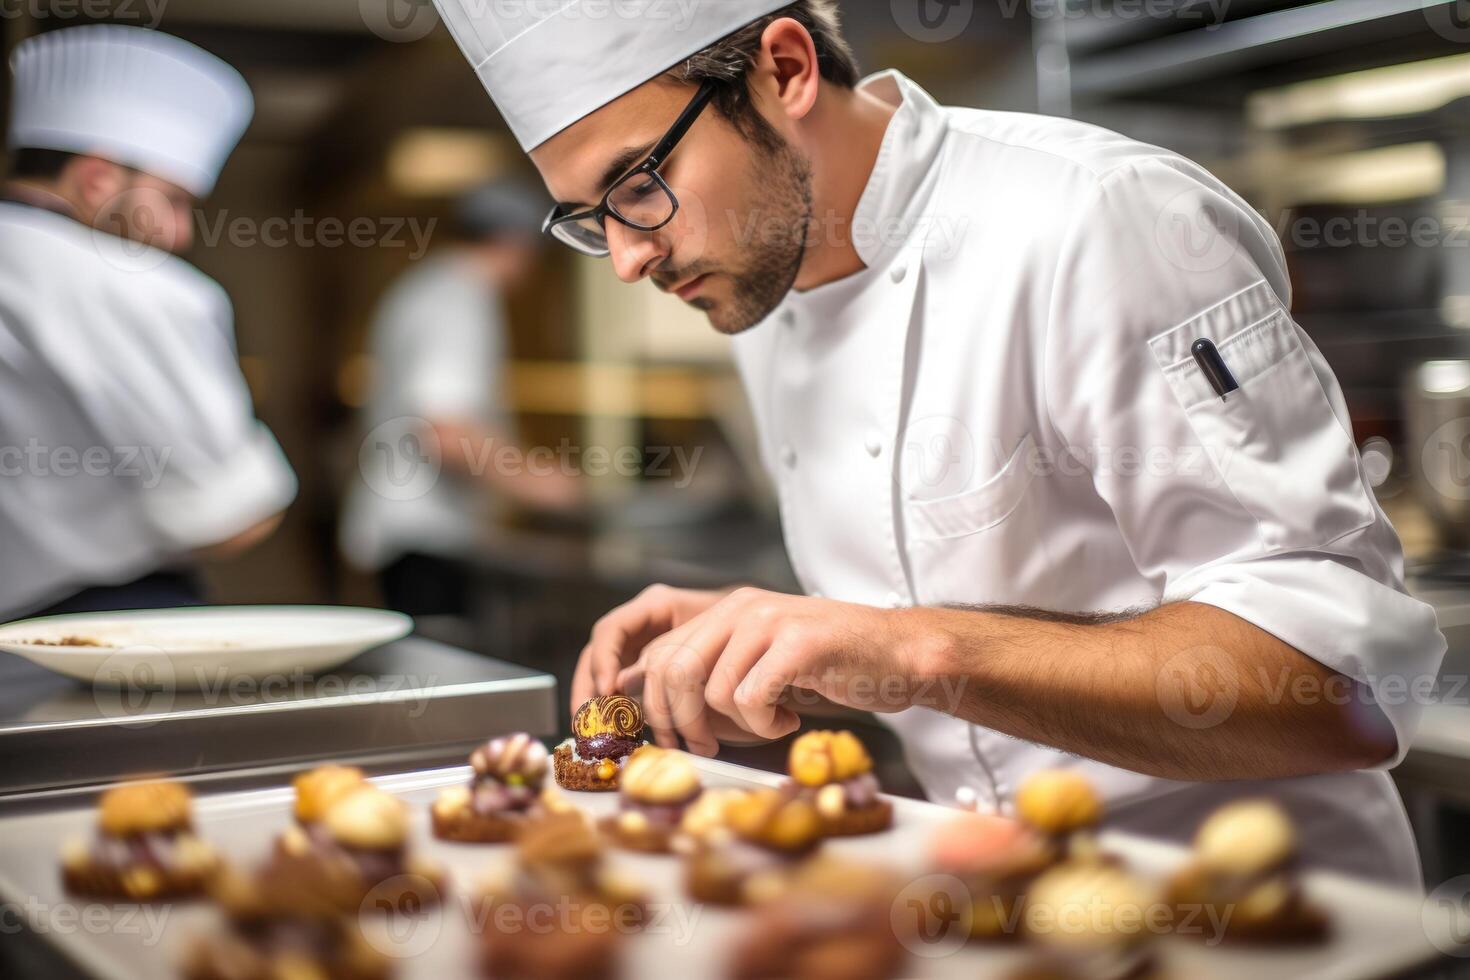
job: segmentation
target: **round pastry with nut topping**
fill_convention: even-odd
[[[311,877],[320,892],[333,895],[340,908],[356,912],[368,901],[374,907],[407,912],[437,905],[448,882],[441,867],[412,853],[408,846],[408,812],[404,802],[370,784],[333,803],[310,833],[301,826],[289,826],[277,840],[275,860],[282,865],[283,873]]]
[[[97,832],[94,840],[70,842],[63,850],[63,881],[69,892],[90,897],[144,901],[188,897],[200,894],[221,865],[215,850],[197,836],[193,828],[191,796],[183,784],[161,781],[118,785],[101,794]]]
[[[604,818],[599,825],[604,834],[618,844],[629,849],[653,853],[668,853],[686,813],[702,792],[698,770],[683,752],[647,745],[636,750],[627,761],[620,778],[620,810],[618,814]]]
[[[434,835],[441,839],[464,843],[496,843],[514,840],[528,822],[546,814],[566,809],[569,805],[551,788],[545,785],[549,764],[548,753],[540,741],[525,733],[517,733],[493,739],[475,749],[468,760],[473,771],[469,784],[445,789],[430,809]]]
[[[295,796],[293,813],[298,822],[309,830],[321,821],[331,806],[348,795],[368,785],[362,770],[357,767],[327,764],[297,775],[293,780]]]
[[[622,769],[634,751],[645,744],[641,739],[644,723],[640,705],[630,697],[619,694],[592,698],[580,707],[572,720],[573,736],[556,747],[553,757],[555,780],[564,790],[608,792],[618,789]]]
[[[789,759],[790,776],[802,795],[809,797],[821,818],[824,834],[828,836],[848,836],[874,833],[887,829],[892,824],[892,805],[880,796],[871,756],[851,731],[808,731],[791,744]]]
[[[1066,769],[1051,769],[1034,772],[1023,781],[1015,797],[1016,814],[1022,822],[1054,846],[1058,860],[1069,858],[1093,859],[1101,857],[1095,838],[1095,831],[1102,818],[1102,803],[1092,783],[1082,773]]]

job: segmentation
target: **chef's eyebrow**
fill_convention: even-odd
[[[623,176],[650,153],[658,141],[654,140],[640,146],[626,147],[608,163],[596,186],[602,189],[596,195],[600,199],[613,182]],[[579,210],[593,205],[577,202],[564,201],[560,203],[564,210]]]

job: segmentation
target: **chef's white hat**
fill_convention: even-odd
[[[249,87],[237,71],[216,57],[181,39],[143,28],[108,25],[93,25],[51,31],[20,43],[13,56],[14,100],[9,135],[10,146],[64,151],[99,156],[173,182],[200,197],[208,194],[254,113]]]
[[[565,128],[724,37],[767,14],[791,4],[794,0],[433,0],[447,26],[523,148],[530,151]]]

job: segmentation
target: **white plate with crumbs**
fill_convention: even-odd
[[[0,650],[19,655],[49,670],[99,686],[195,690],[238,677],[259,679],[329,671],[367,650],[408,635],[414,626],[411,618],[398,612],[363,608],[313,606],[226,606],[61,615],[20,621],[0,626]]]

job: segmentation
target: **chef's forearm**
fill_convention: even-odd
[[[1396,744],[1392,728],[1364,689],[1245,620],[1213,606],[1186,602],[1165,606],[1133,617],[1095,621],[1041,618],[1021,610],[915,609],[904,612],[923,652],[921,672],[942,678],[957,697],[954,713],[974,723],[1137,772],[1180,780],[1269,778],[1365,768],[1391,756]]]

